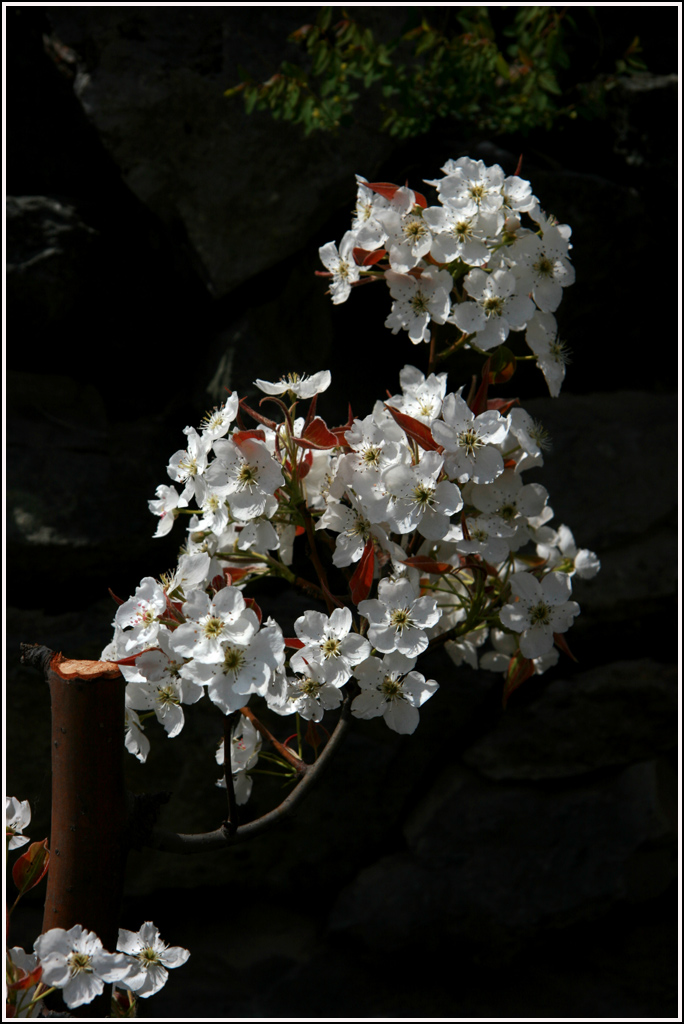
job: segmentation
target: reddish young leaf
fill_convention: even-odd
[[[513,352],[505,346],[501,346],[495,350],[489,361],[490,363],[489,371],[490,383],[505,383],[510,379],[515,371],[517,363],[516,358]]]
[[[285,646],[295,649],[300,649],[305,646],[304,642],[297,638],[284,638]]]
[[[257,412],[247,405],[246,401],[243,398],[240,402],[240,408],[246,412],[255,420],[263,424],[271,429],[276,430],[278,425],[275,421],[264,417],[261,413]],[[245,433],[249,433],[249,431],[245,431]]]
[[[42,975],[42,967],[40,963],[31,971],[29,972],[12,963],[12,974],[15,980],[7,983],[7,988],[12,991],[25,990],[30,988],[37,984],[40,980]],[[8,1017],[14,1015],[8,1013]]]
[[[263,617],[261,608],[260,607],[254,598],[249,598],[245,597],[244,600],[246,605],[255,611],[260,625]]]
[[[578,659],[572,654],[564,637],[562,634],[554,633],[554,643],[560,650],[578,664]]]
[[[351,405],[349,402],[348,407],[348,419],[347,423],[338,427],[331,428],[331,432],[338,438],[338,446],[346,448],[350,447],[345,437],[347,431],[352,428],[354,419]]]
[[[316,410],[318,398],[318,394],[315,394],[311,399],[307,413],[305,418],[304,427],[304,433],[308,427],[316,414]]]
[[[505,416],[515,405],[520,405],[520,401],[517,397],[512,399],[502,398],[487,399],[487,409],[492,410],[499,411],[502,416]]]
[[[21,895],[38,884],[47,872],[49,863],[49,852],[46,838],[40,842],[31,843],[27,852],[20,856],[13,866],[12,871],[12,878]]]
[[[370,266],[376,264],[387,255],[387,251],[382,248],[374,250],[366,250],[360,247],[356,247],[352,249],[352,254],[357,265],[362,266]]]
[[[423,209],[426,209],[428,204],[426,197],[422,194],[418,192],[414,191],[414,195],[416,203],[419,206]]]
[[[317,757],[318,748],[325,739],[325,734],[330,735],[323,727],[316,724],[313,720],[309,720],[307,724],[307,728],[303,739],[311,746],[314,751],[314,757]]]
[[[412,417],[399,411],[386,403],[384,403],[386,408],[410,439],[414,441],[425,450],[442,452],[444,448],[435,441],[428,427],[424,424]]]
[[[266,437],[263,431],[259,429],[252,430],[235,431],[231,436],[231,440],[238,445],[242,442],[250,438],[257,439],[261,441],[265,441]]]
[[[357,568],[349,582],[352,600],[356,606],[368,597],[373,582],[374,566],[375,564],[373,542],[370,538],[366,543],[361,559]]]
[[[217,592],[223,589],[227,586],[225,575],[216,575],[211,581],[211,587]]]
[[[140,657],[143,654],[153,650],[158,650],[159,648],[153,646],[144,650],[117,660],[114,664],[119,665],[130,666],[135,665],[136,659]]]
[[[121,599],[116,595],[114,593],[111,588],[107,588],[110,595],[113,599],[119,606],[124,604],[125,603],[123,599]]]
[[[377,182],[373,183],[364,183],[368,188],[390,201],[392,200],[400,186],[391,183],[383,182]]]
[[[510,659],[502,697],[502,704],[505,709],[510,695],[534,674],[534,666],[531,660],[524,658],[519,652]]]
[[[224,568],[224,574],[226,578],[228,586],[231,586],[234,581],[238,581],[247,575],[250,571],[249,569],[234,567],[229,568],[231,569]]]
[[[298,464],[297,471],[299,480],[303,480],[308,474],[313,463],[313,454],[311,450],[307,450]]]
[[[442,562],[438,562],[426,556],[413,556],[403,561],[403,564],[416,568],[420,571],[435,575],[446,574],[454,570],[454,566],[448,563]]]
[[[293,438],[294,442],[300,447],[324,450],[338,446],[338,440],[336,436],[328,427],[324,420],[320,417],[316,416],[307,427],[303,436],[298,438]]]
[[[488,358],[484,364],[481,373],[482,377],[480,385],[472,398],[469,396],[468,404],[471,411],[476,417],[487,409],[487,398],[488,390],[491,378],[490,376],[491,358]]]

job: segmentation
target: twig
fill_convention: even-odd
[[[276,739],[266,726],[264,726],[248,707],[243,707],[239,712],[250,721],[264,738],[269,741],[282,757],[296,768],[297,772],[304,775],[310,767],[289,748]]]
[[[277,808],[257,819],[239,827],[232,836],[222,827],[212,832],[192,835],[180,834],[160,829],[153,830],[147,845],[152,848],[168,852],[188,854],[210,850],[225,848],[252,838],[264,832],[293,812],[296,807],[319,778],[347,731],[351,718],[350,706],[352,698],[348,697],[343,704],[339,721],[321,755],[314,764],[308,767],[307,771],[295,788]]]
[[[229,834],[233,835],[237,830],[239,823],[237,804],[235,794],[232,769],[232,735],[233,727],[239,718],[240,710],[224,716],[224,777],[226,785],[228,804],[228,815],[225,826]]]

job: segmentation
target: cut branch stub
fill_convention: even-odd
[[[52,789],[51,857],[42,932],[55,927],[68,929],[77,924],[96,933],[106,949],[116,950],[123,879],[127,847],[127,809],[123,770],[125,714],[124,703],[124,681],[117,665],[111,662],[74,661],[49,651],[40,658],[35,652],[29,661],[37,666],[41,664],[50,689],[52,712]]]

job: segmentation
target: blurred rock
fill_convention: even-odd
[[[457,765],[446,769],[404,827],[408,850],[385,857],[366,869],[341,894],[331,917],[331,928],[371,949],[400,950],[410,941],[429,949],[434,942],[452,942],[470,956],[491,957],[493,963],[512,954],[538,930],[559,928],[600,915],[618,902],[652,897],[663,891],[676,875],[675,824],[667,796],[663,796],[659,764],[649,760],[570,787],[498,786]]]
[[[308,137],[287,123],[272,121],[268,113],[246,116],[241,100],[226,100],[222,92],[239,82],[239,65],[246,65],[256,77],[269,78],[282,59],[285,37],[312,17],[309,8],[102,8],[94,19],[91,12],[73,7],[50,10],[56,40],[77,52],[80,61],[74,89],[87,114],[119,168],[126,184],[192,254],[197,270],[214,296],[221,297],[254,275],[296,251],[348,195],[353,203],[353,177],[361,163],[371,168],[394,148],[393,141],[368,124],[346,132],[343,149],[337,140],[321,133]],[[385,12],[372,19],[383,24],[397,17]]]
[[[465,749],[462,759],[488,778],[498,780],[534,780],[575,777],[608,766],[634,763],[674,749],[677,743],[676,724],[678,689],[676,665],[660,665],[652,659],[618,662],[576,674],[570,679],[553,679],[534,700],[520,707],[513,704],[486,735]]]
[[[27,332],[39,326],[50,331],[61,328],[70,320],[75,319],[93,286],[93,260],[97,247],[97,233],[80,219],[74,207],[46,196],[9,196],[6,201],[7,247],[7,299]]]

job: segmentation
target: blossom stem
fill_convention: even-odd
[[[337,725],[319,758],[307,768],[307,772],[278,807],[257,819],[239,827],[233,836],[229,836],[223,827],[212,832],[193,835],[184,835],[157,828],[153,829],[147,844],[153,848],[170,852],[189,854],[214,849],[224,848],[229,845],[247,840],[262,833],[292,813],[321,775],[348,731],[351,719],[351,695],[344,700]]]
[[[268,729],[256,717],[248,707],[243,707],[239,712],[250,721],[265,739],[269,741],[282,757],[290,764],[301,774],[305,774],[309,766],[288,747],[278,741]]]
[[[329,588],[325,571],[319,557],[311,517],[305,506],[303,513],[305,531],[309,542],[311,555],[311,560],[317,573],[325,601],[329,611],[331,614],[335,607],[344,607],[343,602],[333,596]]]
[[[228,816],[226,822],[226,830],[232,836],[239,826],[239,815],[234,787],[231,756],[232,746],[232,736],[233,728],[240,715],[240,710],[224,716],[224,778],[226,786],[228,805]]]

